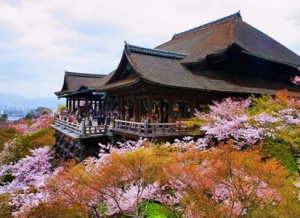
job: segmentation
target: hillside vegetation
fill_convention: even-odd
[[[173,143],[157,144],[143,139],[110,145],[99,144],[98,158],[88,158],[81,163],[70,161],[59,165],[53,161],[52,148],[53,142],[53,131],[47,127],[52,118],[45,115],[31,121],[21,121],[1,128],[1,140],[5,141],[1,148],[0,175],[1,179],[0,194],[0,214],[5,217],[198,217],[300,217],[299,195],[300,103],[299,99],[287,97],[286,92],[279,92],[276,97],[264,96],[259,98],[237,99],[229,98],[211,104],[209,114],[197,113],[192,122],[198,125],[203,137],[196,139],[188,135],[181,141],[176,139]]]

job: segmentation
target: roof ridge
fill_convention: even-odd
[[[226,22],[227,21],[237,19],[242,20],[242,15],[241,17],[240,11],[239,11],[235,13],[217,20],[213,21],[203,25],[201,25],[197,27],[181,32],[173,35],[172,40],[179,38],[184,36],[198,31],[215,25]]]
[[[156,56],[164,57],[169,58],[180,59],[180,60],[185,58],[186,56],[187,58],[187,54],[175,52],[167,51],[168,50],[153,49],[142,47],[134,45],[128,44],[125,40],[125,49],[130,55],[130,52],[133,52],[145,54]]]
[[[75,72],[65,71],[65,76],[72,76],[85,77],[89,77],[100,78],[104,76],[106,75],[101,74],[97,74],[85,73],[81,73]]]

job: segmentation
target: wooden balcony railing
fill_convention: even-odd
[[[187,121],[177,121],[174,123],[159,123],[135,122],[120,120],[114,120],[114,126],[113,130],[115,131],[127,133],[138,136],[145,136],[143,137],[152,136],[161,136],[182,135],[186,135],[190,132],[194,130],[194,128],[196,127],[187,125]]]
[[[106,125],[86,126],[84,121],[79,124],[73,124],[75,123],[64,121],[66,120],[55,119],[54,122],[55,123],[51,126],[55,128],[55,126],[62,128],[62,129],[70,131],[72,133],[76,134],[81,137],[86,137],[100,135],[105,135],[107,131],[108,128],[107,125]]]
[[[143,137],[155,137],[170,136],[183,135],[187,135],[196,128],[195,126],[191,126],[186,123],[189,121],[177,121],[174,123],[155,123],[139,122],[135,122],[120,120],[117,119],[112,121],[113,123],[113,127],[111,130],[115,132],[120,134],[124,133],[129,135]],[[98,136],[107,134],[109,128],[107,125],[91,126],[85,126],[85,122],[81,122],[80,124],[73,124],[73,123],[58,119],[55,119],[54,123],[51,127],[62,130],[66,130],[70,133],[76,134],[79,137],[85,137]]]

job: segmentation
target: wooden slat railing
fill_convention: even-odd
[[[187,135],[196,128],[191,126],[187,125],[187,121],[177,121],[174,123],[159,123],[135,122],[120,120],[117,119],[113,121],[113,130],[121,133],[125,133],[137,136],[145,137],[150,136],[148,137],[162,136]],[[54,125],[58,126],[63,129],[67,130],[80,136],[81,137],[86,137],[100,135],[104,135],[107,133],[108,127],[107,125],[91,126],[85,126],[85,122],[78,124],[73,124],[73,123],[58,119],[55,118]]]
[[[120,120],[114,120],[114,126],[113,130],[121,132],[124,132],[139,136],[159,136],[178,135],[182,135],[187,134],[195,129],[193,128],[195,127],[189,127],[191,126],[187,125],[186,121],[178,121],[174,123],[151,123],[135,122]]]
[[[57,119],[57,117],[54,121],[54,125],[56,125],[62,128],[78,135],[82,137],[92,136],[97,135],[104,135],[106,132],[108,128],[107,125],[88,126],[85,126],[85,122],[81,122],[80,124],[75,124],[71,122],[66,122],[68,121]]]

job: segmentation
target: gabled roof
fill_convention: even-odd
[[[212,27],[212,26],[220,24],[230,20],[237,19],[243,20],[242,19],[240,12],[236,12],[238,13],[233,14],[217,20],[215,21],[210,22],[206,24],[193,28],[173,35],[172,40],[185,36],[192,33],[196,32],[200,30],[202,30],[206,28]]]
[[[156,47],[156,49],[161,49],[174,52],[180,52],[188,54],[188,57],[183,60],[182,63],[187,65],[205,61],[206,58],[211,55],[221,55],[225,53],[227,49],[234,45],[236,45],[253,55],[259,56],[268,60],[287,64],[295,67],[300,65],[300,57],[296,54],[281,44],[265,34],[243,21],[239,12],[223,18],[195,28],[174,35],[170,41]]]
[[[61,90],[54,93],[58,96],[62,96],[61,95],[78,91],[83,87],[87,87],[93,82],[97,79],[104,77],[104,75],[97,74],[93,74],[81,73],[71,72],[65,71],[63,86]]]
[[[185,67],[179,62],[182,60],[170,56],[166,57],[162,55],[162,56],[155,54],[154,56],[153,54],[137,52],[133,51],[129,53],[125,51],[127,59],[135,71],[139,74],[141,78],[147,81],[167,86],[184,87],[186,88],[191,87],[195,88],[199,84],[195,83],[193,74]]]
[[[275,94],[275,91],[279,89],[288,88],[291,92],[296,91],[300,91],[300,87],[291,83],[288,78],[285,80],[271,80],[267,77],[243,75],[244,74],[230,74],[226,71],[213,69],[204,69],[199,71],[195,74],[181,64],[181,60],[167,58],[163,58],[153,55],[131,52],[127,57],[135,71],[139,74],[142,81],[143,81],[161,86],[176,88],[174,87],[204,91],[215,91],[226,92],[243,93],[266,94]]]
[[[125,44],[123,56],[118,68],[110,78],[121,78],[121,79],[109,81],[103,86],[95,87],[99,91],[116,90],[136,84],[141,81],[165,87],[180,88],[204,91],[214,91],[240,93],[267,94],[274,94],[277,89],[290,88],[291,93],[300,90],[300,87],[297,86],[291,83],[288,78],[282,81],[278,80],[271,80],[265,77],[260,77],[254,75],[250,77],[246,74],[229,74],[225,71],[219,70],[204,69],[199,71],[195,74],[183,65],[181,63],[182,59],[177,59],[171,55],[164,56],[164,50],[146,49],[141,47]],[[120,75],[124,74],[124,67],[121,67],[129,65],[135,73],[127,77],[120,77]]]
[[[115,71],[115,70],[110,73],[102,77],[92,81],[92,83],[90,83],[89,87],[93,88],[98,87],[100,87],[106,84],[111,78],[114,75]]]
[[[118,67],[111,76],[106,85],[118,81],[116,80],[125,79],[123,75],[126,70],[134,70],[134,74],[129,77],[140,77],[149,81],[164,83],[167,85],[178,85],[178,83],[175,84],[173,81],[177,79],[181,81],[181,86],[185,87],[190,86],[193,80],[189,81],[187,77],[183,82],[181,77],[185,77],[189,74],[189,70],[180,64],[180,61],[184,59],[188,55],[182,53],[166,51],[162,50],[145,48],[138,46],[125,43],[123,55],[121,59],[120,63]]]
[[[166,87],[190,89],[202,91],[211,91],[264,94],[274,94],[275,90],[286,88],[295,93],[300,93],[300,87],[293,84],[289,81],[289,77],[298,74],[297,68],[300,64],[300,57],[270,37],[258,30],[243,21],[239,12],[223,18],[195,28],[174,35],[171,40],[153,49],[132,45],[125,42],[123,54],[119,64],[116,70],[105,76],[92,74],[81,74],[66,72],[63,89],[55,94],[59,95],[62,93],[75,92],[81,87],[88,87],[98,91],[119,90],[125,87],[133,87],[140,82],[144,82]],[[212,66],[208,64],[205,68],[190,68],[190,66],[208,62],[208,60],[220,64]],[[234,61],[222,58],[229,54],[234,56],[238,55],[239,59],[235,58]],[[264,67],[258,71],[258,64]],[[280,73],[283,68],[286,73]],[[240,64],[240,60],[245,61]],[[226,67],[229,63],[230,67]],[[241,65],[236,69],[237,65]]]

